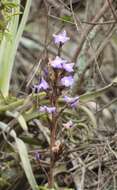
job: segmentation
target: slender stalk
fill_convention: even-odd
[[[54,125],[52,130],[51,130],[50,145],[50,173],[49,177],[50,175],[49,182],[49,188],[53,188],[54,186],[54,173],[53,175],[54,171],[53,173],[54,169],[54,163],[55,165],[54,156],[53,147],[54,147],[56,139],[55,138],[55,127]]]
[[[50,141],[50,169],[49,184],[49,188],[53,188],[54,186],[54,168],[56,160],[55,156],[57,155],[55,155],[56,151],[55,153],[54,148],[56,145],[56,139],[57,133],[56,135],[57,130],[58,122],[57,124],[59,113],[56,113],[58,112],[57,107],[58,107],[57,104],[59,98],[59,94],[58,92],[59,90],[58,85],[58,81],[59,75],[57,70],[54,70],[54,81],[52,81],[52,88],[53,90],[52,97],[50,96],[51,105],[55,107],[56,107],[56,111],[57,112],[52,114],[52,124],[51,128]],[[58,56],[62,55],[61,54],[62,48],[62,44],[60,44],[58,50]]]
[[[57,117],[56,113],[53,113],[52,116],[52,122],[50,138],[50,175],[49,184],[49,188],[53,188],[54,186],[54,174],[53,170],[54,172],[55,158],[55,154],[53,150],[54,145],[55,147],[56,139],[56,131],[57,121]],[[58,97],[57,98],[56,90],[54,90],[52,104],[54,106],[56,106],[57,101]]]

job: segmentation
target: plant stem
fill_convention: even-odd
[[[54,139],[55,134],[54,136],[55,130],[51,130],[51,135],[50,148],[50,173],[49,177],[50,175],[49,184],[49,188],[53,188],[54,184],[54,171],[53,173],[54,167],[54,156],[53,147],[55,143],[55,137]]]
[[[56,161],[55,158],[55,153],[53,149],[56,144],[56,136],[57,120],[57,108],[58,92],[57,84],[58,82],[58,73],[55,69],[54,74],[54,80],[52,89],[53,89],[52,97],[50,97],[51,105],[55,107],[56,107],[56,112],[54,113],[52,113],[52,124],[51,128],[50,141],[50,175],[49,184],[49,188],[53,188],[54,186],[54,166]]]
[[[49,184],[49,188],[53,188],[54,186],[54,172],[55,158],[55,153],[53,149],[55,145],[56,141],[56,133],[57,121],[57,117],[56,113],[53,113],[52,116],[52,124],[51,128],[52,126],[51,131],[51,132],[50,136],[51,134],[50,139],[50,177]]]

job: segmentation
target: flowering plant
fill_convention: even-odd
[[[60,190],[64,189],[69,190],[65,187],[76,189],[85,189],[89,188],[100,189],[107,189],[111,186],[116,186],[116,173],[113,169],[113,164],[108,164],[109,170],[107,167],[108,158],[111,163],[116,159],[114,143],[116,128],[115,108],[116,98],[109,102],[110,99],[116,95],[115,91],[117,84],[117,78],[113,79],[117,73],[112,72],[112,77],[106,77],[105,72],[107,70],[104,63],[108,60],[108,56],[105,57],[105,46],[108,52],[111,50],[110,45],[112,46],[112,50],[116,49],[116,45],[113,39],[115,39],[116,21],[116,14],[112,0],[109,0],[101,3],[102,8],[98,9],[99,13],[94,11],[90,14],[91,6],[87,6],[83,2],[83,10],[86,7],[86,14],[77,16],[77,8],[74,9],[74,1],[68,4],[58,1],[43,1],[40,5],[40,1],[32,1],[31,19],[29,18],[28,26],[26,29],[26,33],[22,39],[20,48],[25,51],[18,52],[18,59],[21,54],[24,64],[18,64],[19,69],[15,68],[11,81],[12,85],[9,93],[9,86],[15,55],[29,10],[31,4],[31,0],[24,1],[16,0],[0,0],[0,39],[1,43],[0,50],[0,127],[1,156],[0,163],[1,168],[0,189],[18,189],[21,181],[24,189],[41,190]],[[65,30],[53,35],[54,47],[58,48],[58,54],[51,46],[52,41],[49,37],[54,23],[51,17],[60,21],[58,25],[53,27],[64,27],[64,25],[68,28],[73,40],[70,44],[64,55],[63,47],[65,43],[69,43],[70,39]],[[45,37],[38,40],[35,35],[31,34],[31,39],[30,34],[32,27],[33,15],[37,19],[33,21],[33,25],[38,22],[40,28],[38,37]],[[42,8],[41,14],[33,14],[32,9],[38,13],[38,9]],[[27,182],[25,185],[24,171],[31,188],[29,188]],[[35,68],[34,62],[37,57],[40,59]],[[74,63],[63,56],[65,55],[71,57]],[[18,91],[14,91],[16,82],[18,82]],[[109,53],[109,61],[115,54]],[[37,36],[37,25],[33,31]],[[39,73],[37,82],[32,81],[35,75],[35,81]],[[39,3],[37,7],[37,12],[35,9],[35,3]],[[29,58],[30,63],[25,61],[25,58]],[[115,67],[116,59],[116,55],[114,64],[109,64]],[[22,168],[24,172],[16,173]],[[105,97],[97,99],[105,93]],[[34,51],[33,62],[31,58]],[[100,85],[104,88],[97,89]],[[20,11],[24,12],[20,17]],[[8,148],[12,145],[12,151]],[[105,13],[110,9],[108,15]],[[30,71],[31,64],[34,65]],[[49,58],[49,54],[54,56]],[[19,80],[14,80],[14,76]],[[95,174],[93,179],[91,174]],[[99,33],[101,27],[101,36]],[[113,173],[114,177],[109,175]],[[65,25],[69,22],[69,26]],[[26,72],[28,76],[26,80]],[[100,83],[102,79],[104,83]],[[26,55],[31,53],[31,56]],[[111,93],[114,96],[110,97]],[[16,180],[11,180],[16,177]],[[46,26],[45,30],[42,29]],[[110,93],[106,93],[110,90]],[[75,31],[76,26],[77,32]],[[60,23],[61,19],[62,25]]]
[[[23,141],[18,137],[14,130],[8,130],[10,125],[13,126],[19,122],[23,130],[27,131],[30,127],[30,123],[35,125],[36,121],[38,124],[39,130],[41,129],[40,135],[41,137],[41,142],[39,141],[37,150],[34,150],[35,157],[33,156],[30,158],[35,158],[36,163],[39,164],[39,168],[43,169],[44,173],[44,177],[48,180],[48,185],[51,190],[54,186],[54,182],[57,181],[55,177],[55,173],[56,167],[64,161],[65,165],[69,162],[72,164],[71,151],[75,153],[76,147],[78,146],[78,142],[82,140],[87,139],[86,138],[82,131],[86,129],[87,133],[92,133],[88,129],[88,125],[90,121],[92,126],[96,127],[96,121],[94,116],[87,106],[84,106],[83,103],[84,102],[94,99],[100,96],[110,88],[114,85],[115,87],[116,81],[114,80],[112,84],[105,87],[99,90],[77,96],[72,97],[70,89],[74,83],[74,63],[72,63],[61,56],[61,51],[64,44],[69,38],[64,30],[64,36],[62,32],[57,35],[54,35],[54,42],[58,48],[58,53],[53,59],[48,59],[47,63],[43,69],[40,64],[41,71],[41,75],[39,77],[39,81],[32,86],[32,93],[25,97],[21,97],[18,99],[14,96],[12,100],[10,98],[10,104],[5,98],[5,101],[1,101],[0,111],[2,115],[13,117],[13,122],[8,122],[11,124],[7,126],[5,122],[0,122],[0,129],[2,128],[6,133],[8,132],[14,139],[17,146],[17,149],[21,159],[22,165],[30,185],[33,190],[38,189],[35,178],[31,169],[27,150],[24,143],[28,141],[24,139]],[[42,135],[44,135],[46,142],[42,142],[43,140]],[[26,122],[31,121],[33,122],[30,122],[28,128]],[[46,147],[43,149],[42,143]],[[47,164],[45,167],[43,168],[43,164]],[[85,112],[84,116],[81,112]],[[33,133],[36,134],[34,129]],[[56,42],[58,38],[58,44]],[[87,121],[87,117],[90,119]],[[28,140],[30,141],[30,136]],[[34,140],[39,140],[35,138]]]
[[[62,115],[62,114],[66,108],[71,108],[75,109],[77,106],[79,102],[79,97],[71,97],[63,94],[73,85],[74,81],[73,75],[74,71],[73,66],[74,68],[74,63],[71,63],[60,56],[61,52],[60,51],[65,42],[66,42],[70,39],[67,35],[66,31],[63,31],[56,35],[55,34],[53,35],[54,41],[55,44],[59,45],[59,53],[58,51],[59,56],[56,56],[54,60],[49,60],[49,62],[46,66],[46,75],[44,71],[44,73],[39,83],[33,86],[33,92],[37,92],[44,91],[46,94],[45,98],[49,100],[48,101],[49,106],[47,105],[40,105],[39,110],[39,112],[46,114],[48,119],[47,118],[49,128],[50,130],[50,168],[48,180],[49,187],[52,188],[54,185],[54,168],[57,160],[62,153],[60,139],[58,134],[61,129],[61,127],[63,127],[67,129],[71,128],[73,125],[72,121],[65,123],[61,126],[60,126],[59,122]],[[59,105],[59,99],[62,97],[64,105],[61,108]]]

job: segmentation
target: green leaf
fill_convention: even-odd
[[[25,120],[23,116],[20,114],[17,118],[20,124],[24,131],[28,131],[28,128]]]
[[[2,92],[4,97],[8,96],[9,85],[12,69],[13,63],[15,56],[14,51],[16,35],[17,31],[18,24],[19,20],[19,16],[13,16],[8,24],[8,30],[12,35],[12,39],[13,40],[9,41],[4,37],[3,38],[0,49],[0,89]],[[19,7],[18,7],[14,9],[13,8],[11,14],[15,14],[14,13],[19,11]],[[19,4],[20,0],[16,0],[15,2]]]
[[[18,138],[14,130],[13,131],[12,129],[9,133],[9,130],[10,129],[8,125],[2,122],[0,122],[0,127],[4,132],[8,132],[14,139],[16,143],[17,148],[22,164],[22,166],[23,168],[29,183],[32,189],[33,190],[37,190],[38,185],[37,184],[34,177],[31,166],[28,156],[28,154],[26,146],[22,140]]]
[[[29,183],[31,186],[33,190],[37,190],[37,184],[34,177],[30,163],[28,156],[27,149],[23,141],[20,139],[16,137],[15,139],[19,154],[21,159],[22,165],[24,170]]]
[[[26,122],[24,118],[19,112],[15,111],[13,112],[7,111],[6,113],[7,115],[17,119],[17,120],[24,131],[28,131],[28,128]]]
[[[20,6],[16,3],[10,2],[5,2],[4,5],[5,8],[14,8],[18,6]]]
[[[93,113],[85,106],[83,106],[79,105],[79,109],[86,113],[86,114],[89,118],[89,119],[91,122],[94,128],[98,127],[97,126],[95,117]]]
[[[86,102],[94,100],[94,99],[99,97],[103,95],[105,93],[111,89],[109,88],[112,88],[114,86],[115,82],[112,82],[112,83],[96,91],[89,92],[82,95],[80,97],[81,102]]]
[[[12,10],[11,15],[15,15],[15,16],[12,16],[10,21],[8,24],[8,30],[12,35],[12,41],[9,41],[5,39],[7,38],[3,38],[0,49],[0,89],[4,97],[7,97],[8,95],[10,82],[12,71],[14,61],[16,53],[21,37],[22,34],[28,17],[28,15],[30,8],[31,4],[31,0],[27,0],[29,1],[26,1],[26,5],[24,11],[21,22],[20,21],[20,26],[18,26],[19,22],[19,15],[16,15],[14,14],[20,12],[20,6],[17,6],[13,9]],[[15,0],[15,2],[13,2],[19,5],[20,5],[20,0]]]
[[[65,22],[73,22],[73,20],[72,16],[65,15],[60,18]]]

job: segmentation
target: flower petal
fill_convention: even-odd
[[[40,112],[53,113],[56,111],[56,107],[49,107],[45,105],[46,106],[40,106],[40,110],[39,108]]]
[[[69,64],[64,64],[63,67],[65,71],[69,72],[73,72],[74,71],[73,68],[74,64],[72,63],[67,63]]]
[[[58,56],[56,56],[56,57],[52,62],[51,60],[51,65],[53,68],[62,69],[63,68],[63,64],[67,62],[66,60],[62,59]]]
[[[38,94],[40,90],[47,90],[49,87],[48,83],[42,78],[40,84],[38,84],[33,86],[33,90],[37,92]]]
[[[54,42],[56,44],[60,44],[60,43],[64,44],[66,42],[70,39],[67,35],[65,30],[63,31],[58,34],[53,34]]]
[[[71,76],[66,76],[61,79],[61,84],[66,87],[68,87],[72,86],[72,85],[74,81],[73,77]]]
[[[73,97],[64,96],[64,101],[69,104],[72,108],[75,108],[77,105],[79,101],[79,96]]]

